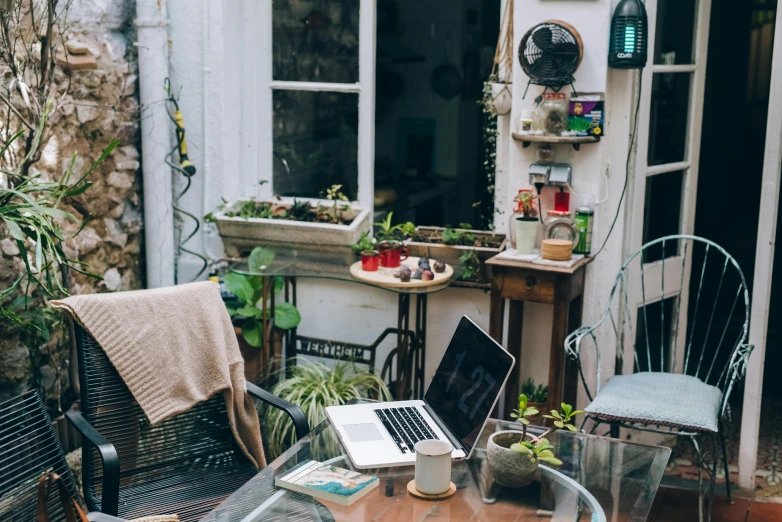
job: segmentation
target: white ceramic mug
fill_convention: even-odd
[[[415,478],[416,489],[422,493],[430,495],[437,495],[447,492],[450,486],[451,478],[451,454],[454,448],[449,442],[440,440],[421,440],[415,444],[416,455]]]

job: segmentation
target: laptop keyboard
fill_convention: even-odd
[[[374,411],[402,453],[415,453],[414,447],[416,442],[423,440],[439,439],[430,426],[427,421],[423,418],[415,407],[395,407],[391,408],[375,409]]]

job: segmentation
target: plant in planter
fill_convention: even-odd
[[[521,384],[521,393],[527,396],[529,401],[528,405],[537,409],[540,410],[545,407],[548,399],[548,386],[541,384],[536,385],[533,380],[530,378]],[[529,418],[531,424],[542,425],[543,420],[543,416],[539,414],[527,417]]]
[[[360,398],[375,398],[382,401],[391,400],[390,392],[380,376],[370,372],[358,370],[354,364],[342,361],[337,362],[332,369],[321,363],[307,362],[301,365],[296,365],[294,360],[288,368],[289,377],[275,385],[271,391],[280,398],[296,404],[302,408],[310,427],[315,427],[326,418],[325,407],[341,405],[353,399]],[[295,433],[289,416],[281,410],[274,408],[266,408],[264,427],[265,425],[264,439],[268,446],[270,458],[274,458],[295,442]],[[339,451],[339,442],[332,436],[327,436],[328,430],[313,440],[312,454],[314,458],[333,456],[335,451]]]
[[[522,393],[519,397],[519,407],[510,415],[522,425],[522,432],[514,430],[496,432],[490,436],[487,449],[489,465],[495,481],[501,485],[512,488],[526,486],[532,481],[540,461],[546,462],[559,467],[562,463],[553,452],[554,446],[545,438],[554,428],[548,430],[538,437],[531,437],[527,440],[528,436],[526,427],[530,424],[529,417],[539,414],[538,409],[529,405],[528,397]],[[575,410],[569,405],[562,402],[562,412],[552,411],[543,417],[554,419],[556,428],[577,431],[576,427],[570,422],[575,416],[584,413],[580,410]]]
[[[487,81],[491,86],[492,101],[494,112],[499,115],[504,115],[509,113],[512,107],[511,80],[514,56],[513,40],[514,12],[514,0],[508,0],[505,5],[505,9],[502,16],[501,27],[495,51],[494,61],[491,74]]]
[[[534,205],[534,198],[532,192],[526,190],[519,193],[513,200],[521,204],[522,216],[514,215],[516,249],[518,254],[532,254],[534,250],[539,225],[538,212]]]

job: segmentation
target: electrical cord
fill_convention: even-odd
[[[614,229],[621,211],[623,200],[625,196],[629,180],[629,168],[634,148],[636,144],[641,97],[643,75],[641,71],[638,84],[638,90],[634,116],[633,121],[633,127],[625,167],[625,177],[623,187],[618,204],[616,213],[608,232],[600,248],[592,257],[597,257],[605,247]]]
[[[200,222],[197,217],[178,206],[179,200],[187,193],[191,186],[192,178],[196,171],[194,166],[189,161],[186,153],[185,130],[177,101],[171,92],[169,78],[165,79],[165,88],[168,95],[167,102],[172,104],[175,110],[174,114],[167,112],[172,122],[175,126],[177,142],[165,158],[165,163],[170,167],[184,176],[186,180],[185,186],[179,194],[174,196],[172,208],[177,213],[191,219],[195,226],[189,235],[179,241],[177,248],[180,253],[184,252],[200,259],[203,264],[202,268],[192,280],[196,280],[207,270],[209,262],[206,257],[183,246],[200,231]],[[179,163],[174,163],[174,155],[179,151]]]

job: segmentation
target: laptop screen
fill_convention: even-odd
[[[425,402],[460,440],[469,450],[473,447],[487,419],[514,364],[514,358],[467,317],[463,316],[425,395]]]

